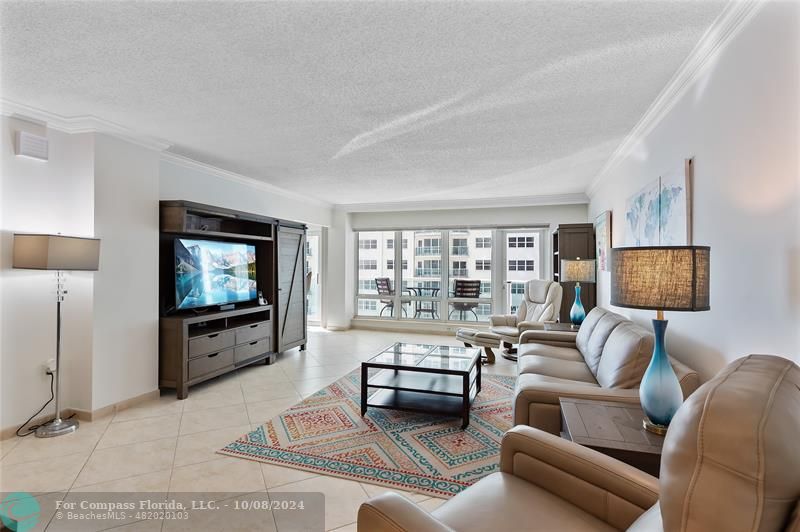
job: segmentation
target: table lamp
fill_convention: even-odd
[[[42,424],[35,431],[36,437],[52,437],[73,432],[78,429],[78,420],[61,418],[60,401],[61,316],[61,305],[67,292],[65,288],[65,271],[98,271],[100,240],[98,239],[45,234],[14,234],[12,267],[18,269],[56,270],[57,287],[56,298],[56,347],[55,384],[55,418],[51,421]]]
[[[561,260],[561,264],[559,282],[575,282],[575,299],[570,311],[570,319],[574,327],[578,326],[584,321],[586,314],[581,301],[581,282],[591,283],[595,282],[596,263],[595,259],[581,259],[579,257],[575,259],[565,259]]]
[[[640,385],[639,394],[642,407],[647,418],[644,422],[646,430],[660,434],[664,434],[673,416],[683,402],[683,394],[665,348],[665,334],[668,322],[664,317],[664,311],[704,311],[710,309],[709,294],[710,248],[702,246],[679,246],[675,247],[637,247],[615,248],[611,250],[611,290],[610,303],[615,306],[657,311],[656,319],[652,320],[655,337],[653,354]]]

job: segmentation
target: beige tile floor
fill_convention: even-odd
[[[383,347],[397,340],[457,345],[453,337],[429,335],[367,331],[332,332],[311,328],[307,351],[292,350],[280,355],[276,364],[249,367],[192,388],[186,401],[178,401],[173,393],[164,390],[160,398],[94,422],[83,422],[76,433],[52,439],[16,438],[0,442],[0,491],[61,492],[53,497],[75,497],[77,492],[98,491],[168,492],[322,492],[325,496],[325,521],[327,530],[354,531],[358,506],[367,498],[390,490],[378,486],[217,455],[215,451],[352,370]],[[483,367],[487,373],[514,375],[514,364],[499,357],[496,365]],[[444,501],[422,494],[403,493],[431,511]],[[171,524],[137,523],[122,529],[171,530]],[[264,524],[267,530],[280,530],[275,521]]]

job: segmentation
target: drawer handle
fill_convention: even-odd
[[[206,337],[210,338],[215,338],[220,335],[218,334],[220,333],[213,333],[215,334],[211,334]]]
[[[219,355],[219,353],[212,353],[214,354],[210,354],[209,353],[208,358],[213,358]]]
[[[250,346],[255,345],[259,342],[258,341],[254,341],[249,344]]]
[[[248,327],[252,328],[255,328],[259,326],[259,324],[254,324]]]

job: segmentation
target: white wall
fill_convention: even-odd
[[[0,428],[21,424],[49,398],[49,380],[42,367],[46,360],[55,357],[55,288],[54,273],[11,269],[13,232],[63,233],[68,235],[91,236],[94,231],[94,203],[93,170],[94,139],[92,134],[69,135],[15,119],[3,117],[1,129],[2,186],[0,227],[2,231],[0,262],[0,285],[2,289],[2,318],[0,328]],[[91,409],[92,302],[93,290],[92,273],[69,273],[67,280],[68,294],[63,305],[63,380],[62,396],[66,405],[83,409]],[[20,129],[47,136],[49,140],[49,162],[44,162],[14,156],[14,133]],[[54,412],[52,405],[42,415]]]
[[[299,195],[277,189],[268,185],[248,184],[235,177],[225,177],[229,174],[186,161],[166,158],[160,162],[160,198],[164,200],[187,200],[283,219],[330,227],[332,210],[330,205]]]
[[[389,212],[356,212],[351,214],[353,229],[375,229],[379,230],[418,227],[437,228],[492,226],[515,226],[522,227],[548,224],[552,227],[565,223],[585,223],[587,215],[587,204],[571,204],[522,207],[425,210]]]
[[[767,3],[723,51],[720,56],[665,117],[591,194],[590,221],[603,211],[613,210],[613,244],[624,244],[624,212],[626,199],[662,172],[681,167],[685,157],[695,157],[694,206],[694,244],[711,246],[711,311],[700,313],[669,313],[668,350],[709,378],[727,362],[749,353],[774,353],[797,359],[800,354],[800,262],[799,159],[800,85],[798,79],[800,64],[799,3]],[[609,274],[600,275],[598,293],[600,305],[609,306]],[[618,309],[643,323],[653,317],[651,313]]]
[[[101,241],[101,267],[94,277],[94,327],[92,405],[93,410],[156,390],[158,385],[158,253],[159,152],[123,141],[107,135],[99,134],[95,138],[94,204],[95,234]]]

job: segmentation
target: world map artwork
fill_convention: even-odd
[[[688,222],[689,194],[686,177],[682,173],[662,176],[650,183],[627,201],[625,214],[626,232],[626,246],[684,245],[688,244]]]

